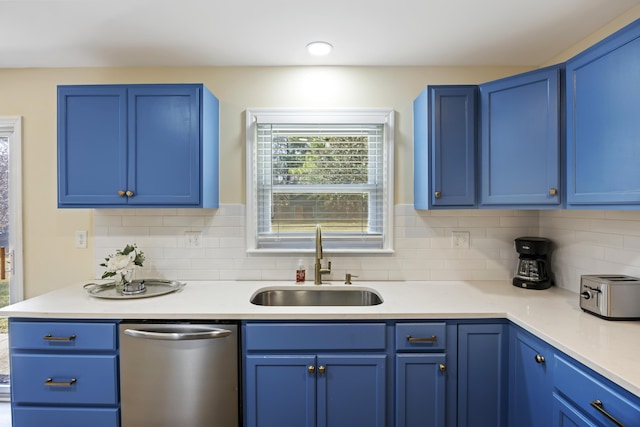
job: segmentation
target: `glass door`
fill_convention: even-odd
[[[22,268],[22,220],[21,207],[22,203],[21,190],[21,117],[4,117],[0,116],[0,308],[23,299]],[[9,387],[10,381],[8,339],[8,323],[6,318],[0,318],[0,401],[9,399]]]
[[[8,209],[9,195],[9,189],[8,185],[9,177],[9,138],[6,136],[0,136],[0,308],[10,304],[10,272],[7,271],[6,264],[6,260],[9,244],[9,213]],[[10,378],[9,371],[8,346],[8,319],[2,318],[0,321],[0,394],[6,393]]]

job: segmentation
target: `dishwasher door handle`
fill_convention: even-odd
[[[178,332],[174,331],[168,331],[164,332],[160,331],[154,331],[135,329],[125,329],[123,334],[136,338],[177,341],[186,340],[199,340],[223,338],[229,336],[232,332],[228,330],[215,328],[204,330],[200,327],[197,331],[191,332],[187,330]]]

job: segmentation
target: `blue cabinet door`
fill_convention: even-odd
[[[458,327],[458,426],[475,426],[479,427],[492,426],[498,427],[507,425],[508,354],[508,324],[465,324]]]
[[[386,427],[386,355],[382,354],[376,355],[354,354],[337,355],[319,354],[317,365],[317,427],[351,427],[355,426]]]
[[[597,427],[597,425],[569,403],[567,402],[558,395],[554,393],[553,398],[552,411],[551,415],[552,419],[552,424],[548,424],[554,427]]]
[[[445,425],[446,394],[445,387],[446,369],[445,362],[446,356],[442,354],[419,354],[396,354],[396,427],[440,427]]]
[[[58,202],[60,206],[69,205],[107,205],[123,203],[123,198],[118,195],[119,190],[125,191],[127,186],[127,92],[124,86],[60,86],[58,90]]]
[[[640,201],[640,169],[637,164],[640,156],[640,79],[640,19],[568,61],[566,65],[567,80],[566,91],[567,143],[567,195],[568,207],[599,207],[636,208]]]
[[[552,389],[551,365],[553,361],[553,354],[551,349],[541,341],[513,326],[512,326],[510,338],[510,368],[509,417],[511,426],[528,427],[547,426],[551,425],[551,415],[548,409],[551,405]]]
[[[192,85],[153,85],[149,86],[134,86],[128,89],[128,120],[130,124],[128,132],[129,143],[128,156],[128,189],[135,195],[128,198],[128,203],[137,205],[154,204],[174,204],[183,205],[198,204],[200,191],[199,181],[200,175],[200,102],[199,87]]]
[[[120,426],[120,416],[118,408],[80,408],[76,407],[72,408],[56,407],[26,407],[14,407],[12,411],[12,425],[15,427],[35,427],[40,426],[63,427],[116,427]]]
[[[467,207],[476,207],[476,118],[477,86],[429,86],[414,100],[414,205],[416,209]]]
[[[480,85],[481,107],[481,135],[480,139],[481,173],[481,206],[559,207],[561,203],[561,142],[560,97],[561,67],[554,66],[510,77]]]
[[[10,358],[12,377],[11,395],[13,404],[72,405],[117,405],[118,398],[117,359],[115,355],[71,354],[13,353]]]
[[[316,355],[247,355],[245,359],[245,423],[246,427],[298,426],[303,427],[314,427],[316,423]]]

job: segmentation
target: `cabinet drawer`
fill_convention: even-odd
[[[15,321],[10,323],[9,332],[10,348],[16,350],[71,350],[116,351],[116,323],[49,322],[27,322]]]
[[[77,355],[55,354],[23,354],[11,355],[12,387],[12,399],[14,403],[75,404],[117,404],[117,359],[115,355]]]
[[[561,357],[556,356],[556,364],[554,374],[554,386],[561,393],[576,404],[576,406],[603,425],[612,425],[604,414],[592,406],[592,402],[598,401],[602,402],[602,409],[625,425],[629,426],[636,425],[640,417],[640,400],[629,393],[592,374],[585,369],[577,366]]]
[[[286,324],[247,324],[245,328],[246,350],[384,350],[386,345],[385,323],[359,324],[344,323],[328,324],[298,323],[288,323]]]
[[[119,427],[119,412],[117,408],[48,408],[26,407],[15,407],[13,410],[12,418],[15,426],[36,426],[59,427]]]
[[[396,350],[401,351],[423,351],[436,350],[443,351],[446,347],[446,325],[443,321],[442,323],[405,323],[397,324],[395,330],[395,336]]]

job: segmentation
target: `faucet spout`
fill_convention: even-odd
[[[321,225],[317,223],[316,227],[315,244],[315,261],[314,268],[315,272],[314,279],[314,284],[318,285],[322,284],[322,275],[331,273],[331,264],[329,261],[327,264],[327,268],[322,268],[321,261],[323,257],[322,238],[322,234]]]
[[[317,223],[316,227],[315,244],[315,257],[316,261],[321,260],[323,257],[322,240],[322,234],[321,225]]]

